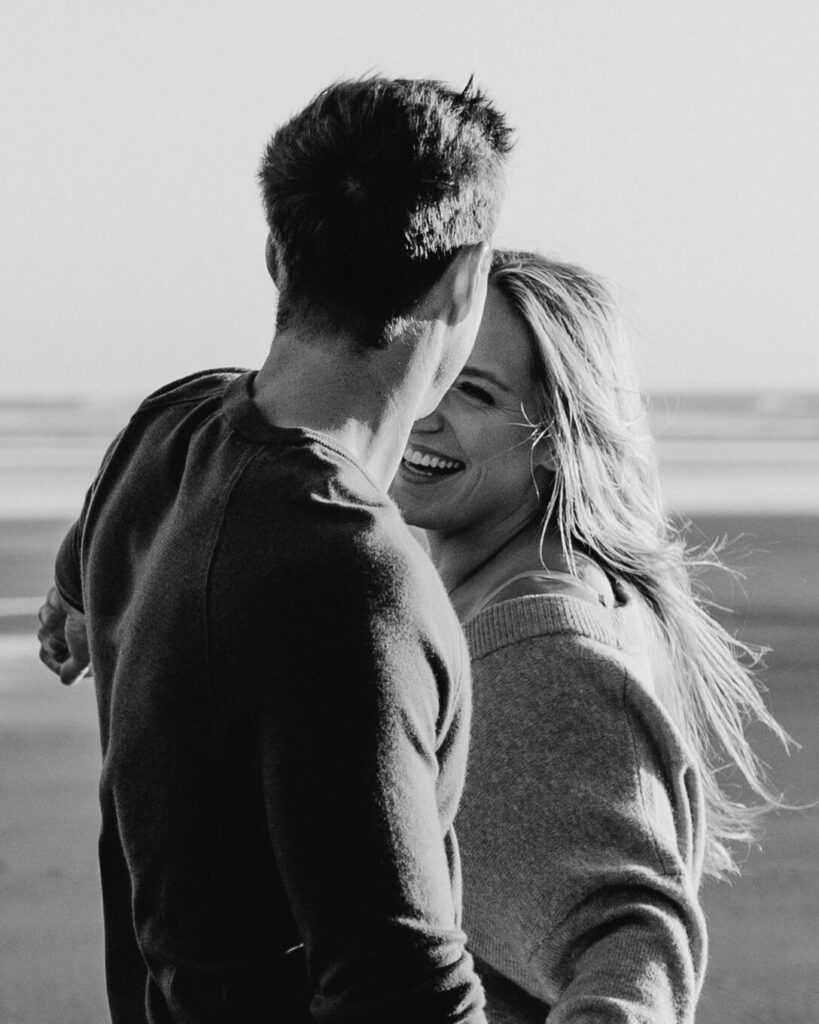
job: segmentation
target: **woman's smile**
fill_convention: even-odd
[[[417,477],[421,479],[439,479],[465,470],[465,464],[460,460],[449,457],[442,453],[410,443],[407,448],[402,459],[401,468],[412,477]]]

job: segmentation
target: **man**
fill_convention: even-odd
[[[267,262],[280,293],[275,338],[260,372],[209,371],[168,386],[146,400],[113,445],[57,558],[55,591],[42,611],[42,659],[68,682],[93,662],[103,746],[101,862],[109,1001],[114,1023],[294,1021],[481,1022],[482,995],[459,929],[460,881],[452,822],[463,782],[469,715],[468,655],[442,586],[385,493],[401,458],[412,422],[433,409],[468,357],[481,316],[509,131],[501,115],[472,87],[458,94],[435,82],[371,78],[332,85],[272,137],[259,173],[269,226]]]

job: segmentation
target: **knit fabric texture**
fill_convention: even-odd
[[[698,900],[704,830],[700,779],[678,731],[653,694],[652,652],[638,595],[618,585],[618,605],[608,609],[569,595],[523,596],[487,607],[465,628],[473,659],[474,710],[468,779],[457,825],[464,873],[464,920],[471,950],[483,966],[489,1019],[495,1024],[520,1024],[548,1019],[550,1024],[679,1024],[692,1021],[706,961],[706,929]]]

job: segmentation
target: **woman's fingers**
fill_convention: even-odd
[[[68,686],[90,672],[90,660],[84,616],[63,601],[56,587],[51,587],[38,613],[40,625],[37,635],[40,645],[39,659]]]

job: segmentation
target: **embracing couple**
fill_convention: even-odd
[[[511,133],[503,115],[472,85],[459,93],[437,82],[370,78],[334,84],[276,132],[263,155],[260,178],[268,225],[267,264],[279,294],[275,337],[261,370],[208,370],[168,385],[145,400],[113,443],[57,556],[54,587],[40,613],[41,658],[68,684],[94,665],[102,744],[100,852],[109,1004],[114,1024],[268,1024],[315,1020],[333,1024],[504,1022],[690,1022],[706,965],[706,935],[697,893],[702,874],[731,870],[730,842],[746,835],[750,811],[724,795],[714,766],[735,763],[763,803],[770,798],[738,724],[750,715],[771,722],[729,638],[692,598],[685,550],[663,512],[652,449],[616,308],[601,281],[585,270],[534,254],[491,250]],[[425,529],[429,556],[404,522]]]

